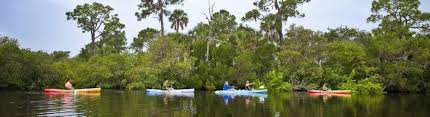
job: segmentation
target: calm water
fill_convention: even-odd
[[[430,100],[429,95],[403,94],[387,94],[380,96],[360,96],[356,95],[330,96],[311,96],[306,93],[292,93],[244,96],[227,96],[217,95],[212,92],[197,92],[193,95],[149,95],[142,91],[125,91],[105,90],[100,94],[87,95],[51,94],[47,94],[40,92],[0,91],[0,117],[23,116],[100,116],[104,117],[141,116],[157,117],[162,116],[189,117],[187,116],[210,117],[226,117],[230,116],[239,117],[260,117],[264,116],[275,117],[335,117],[339,116],[344,117],[379,117],[383,116],[390,117],[430,117]]]

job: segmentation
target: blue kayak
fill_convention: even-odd
[[[225,99],[226,96],[231,97],[237,96],[250,97],[258,97],[267,98],[268,96],[268,94],[264,93],[242,93],[238,94],[240,93],[236,94],[224,94],[216,93],[216,95],[223,96],[224,96]]]
[[[159,93],[194,93],[194,89],[178,89],[168,90],[154,89],[147,89],[146,92]]]
[[[146,95],[149,96],[166,96],[181,97],[194,97],[194,93],[169,93],[155,92],[146,92]]]
[[[214,92],[217,94],[232,94],[239,95],[250,94],[254,94],[258,93],[259,94],[263,94],[267,93],[267,89],[263,89],[265,90],[218,90]]]

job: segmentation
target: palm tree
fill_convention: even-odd
[[[276,42],[276,39],[280,39],[279,38],[277,34],[277,29],[281,27],[282,24],[279,24],[279,17],[278,17],[274,14],[270,14],[268,15],[262,19],[262,21],[260,25],[261,31],[262,29],[265,33],[266,37],[267,37],[272,40],[271,41],[272,43]]]
[[[176,30],[176,33],[178,33],[180,27],[182,31],[187,25],[188,23],[188,18],[186,13],[182,10],[176,9],[176,11],[175,9],[171,15],[170,14],[169,20],[172,24],[171,23],[171,28]]]
[[[154,14],[158,16],[157,17],[160,23],[160,28],[161,35],[164,35],[164,16],[168,16],[170,12],[167,8],[167,6],[172,5],[177,5],[182,3],[184,1],[182,0],[140,0],[141,2],[142,3],[138,4],[138,10],[135,14],[136,18],[137,16],[138,21],[140,21]]]

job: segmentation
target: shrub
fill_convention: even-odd
[[[292,85],[290,83],[286,82],[284,82],[284,73],[274,70],[270,71],[267,75],[266,73],[266,79],[268,80],[267,85],[266,83],[268,89],[274,91],[291,91],[292,89]]]
[[[134,83],[130,83],[126,86],[128,90],[138,90],[145,89],[145,87],[144,83],[140,82],[132,82]]]
[[[355,81],[351,79],[347,79],[349,80],[345,83],[341,83],[340,86],[341,89],[345,89],[354,91],[355,93],[362,94],[380,94],[383,92],[383,88],[381,84],[376,82],[375,81],[375,80],[377,76],[371,76],[373,77],[363,79],[358,81]]]

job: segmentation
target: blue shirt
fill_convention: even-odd
[[[224,84],[223,89],[224,90],[226,90],[231,89],[231,86],[227,84]]]

